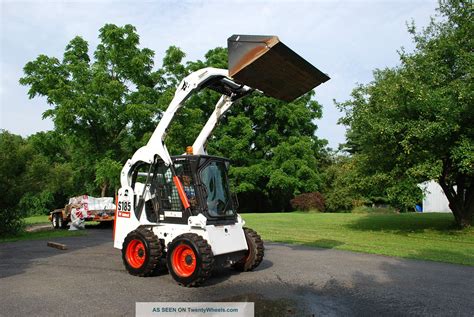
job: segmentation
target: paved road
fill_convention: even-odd
[[[67,244],[70,249],[62,251],[45,246],[47,241],[29,241],[0,244],[0,316],[49,316],[68,315],[133,316],[135,312],[135,302],[178,301],[255,301],[256,316],[345,315],[470,315],[474,313],[474,267],[401,259],[333,250],[312,248],[271,243],[266,244],[266,257],[256,272],[238,273],[231,270],[220,270],[201,288],[184,288],[177,285],[169,275],[140,278],[129,275],[123,267],[119,250],[113,249],[111,239],[112,231],[105,229],[89,229],[87,236],[54,239],[55,241]]]

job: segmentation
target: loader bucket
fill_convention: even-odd
[[[277,36],[237,35],[232,35],[228,40],[228,52],[229,76],[236,81],[261,91],[269,96],[289,102],[295,99],[330,79],[327,75],[323,73],[289,48],[279,40]]]

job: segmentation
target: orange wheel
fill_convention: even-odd
[[[135,239],[130,241],[127,247],[126,253],[126,257],[127,261],[130,265],[132,267],[136,269],[140,268],[145,262],[146,253],[145,251],[145,247],[142,241]]]
[[[203,237],[194,233],[186,233],[177,237],[168,245],[167,260],[167,264],[171,277],[181,285],[189,287],[199,285],[209,278],[210,275],[214,266],[214,258],[211,247]]]
[[[149,276],[163,268],[160,264],[160,260],[163,254],[161,243],[155,234],[151,230],[144,228],[140,228],[131,232],[130,232],[124,240],[122,247],[122,259],[125,267],[130,274],[137,276]]]
[[[173,251],[172,258],[172,264],[176,274],[182,277],[187,277],[191,276],[194,272],[196,268],[196,257],[195,253],[191,247],[185,244],[181,244],[176,247]]]

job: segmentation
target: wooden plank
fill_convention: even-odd
[[[61,250],[67,250],[67,246],[64,244],[53,242],[47,242],[47,246]]]

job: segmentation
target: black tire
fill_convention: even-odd
[[[211,247],[203,237],[193,233],[186,233],[177,237],[168,245],[167,258],[167,263],[168,269],[173,279],[183,286],[190,287],[198,286],[208,279],[210,276],[214,266],[214,257]],[[177,259],[181,259],[181,261],[177,261]]]
[[[53,229],[58,229],[59,227],[58,219],[59,219],[58,215],[59,214],[55,213],[52,215],[52,219],[51,221]]]
[[[67,222],[65,221],[64,220],[61,213],[58,213],[56,214],[57,218],[57,228],[61,229],[65,229],[67,226]]]
[[[151,275],[161,275],[166,274],[168,273],[167,262],[167,254],[165,251],[162,251],[162,254],[159,260],[159,262],[158,264],[154,270]],[[163,250],[165,249],[165,245],[163,240],[160,240],[160,244],[162,249]]]
[[[128,234],[123,243],[122,252],[122,257],[126,270],[132,275],[143,277],[152,275],[158,268],[162,254],[162,246],[156,235],[151,230],[144,228],[140,228],[133,231]]]
[[[262,261],[264,256],[264,244],[260,236],[257,232],[249,228],[243,228],[248,247],[248,250],[245,256],[239,261],[232,266],[236,269],[243,272],[246,271],[251,271],[258,267]]]

